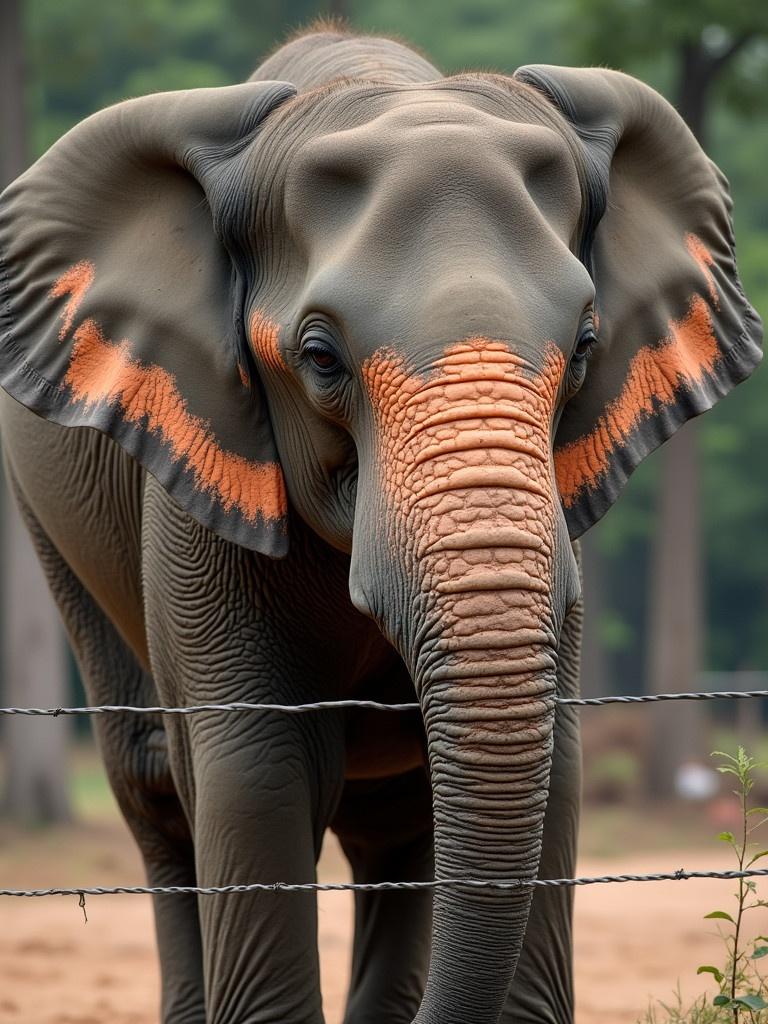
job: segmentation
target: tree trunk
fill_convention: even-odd
[[[3,703],[9,705],[60,706],[66,703],[67,685],[65,650],[59,617],[30,540],[7,486],[0,480],[2,503],[2,680]],[[1,804],[3,812],[15,820],[45,822],[70,819],[67,754],[69,732],[67,719],[10,717],[3,723],[5,760],[5,789]],[[2,0],[0,14],[0,188],[24,170],[27,164],[21,0]]]
[[[700,43],[683,43],[679,50],[679,72],[676,107],[701,145],[707,147],[706,131],[710,89],[715,71],[712,57],[707,54]]]
[[[659,503],[652,557],[649,624],[650,651],[648,665],[652,693],[694,690],[701,659],[703,605],[700,536],[698,508],[698,463],[695,429],[690,423],[676,434],[665,447],[660,484]],[[662,704],[654,707],[648,773],[649,794],[657,799],[674,796],[675,777],[682,763],[702,757],[702,720],[701,705],[691,702],[673,706]]]

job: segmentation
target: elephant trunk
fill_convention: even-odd
[[[492,500],[493,512],[487,512],[488,488],[462,491],[463,508],[474,510],[474,527],[445,535],[428,551],[427,562],[440,556],[440,567],[421,564],[419,576],[434,580],[438,596],[431,613],[438,635],[426,640],[414,658],[414,672],[427,733],[433,791],[436,878],[535,879],[538,869],[551,761],[557,660],[550,601],[551,575],[549,560],[553,545],[551,510],[542,505],[528,524],[518,514],[534,498],[541,499],[518,482],[514,492],[505,492],[503,502]],[[492,1024],[498,1018],[520,954],[532,893],[530,886],[514,890],[439,888],[434,899],[433,949],[429,979],[418,1023],[472,1022]]]
[[[421,703],[427,735],[433,791],[436,879],[534,879],[537,873],[551,761],[558,636],[566,602],[560,599],[571,573],[558,568],[554,553],[562,540],[552,483],[550,430],[563,359],[549,352],[544,368],[535,373],[504,344],[476,339],[450,347],[428,377],[412,378],[395,358],[382,359],[369,368],[369,390],[377,412],[381,470],[389,507],[387,537],[367,538],[378,568],[353,557],[353,596],[374,615],[409,665]],[[496,1024],[521,950],[533,889],[523,886],[514,890],[443,887],[435,892],[432,955],[428,983],[416,1024]],[[366,503],[365,490],[357,496],[361,522],[382,521]]]
[[[548,641],[519,633],[509,635],[506,649],[496,649],[484,658],[465,658],[460,669],[450,661],[418,678],[428,742],[433,792],[436,879],[535,879],[538,868],[550,770],[554,716],[555,662]],[[498,1019],[520,953],[532,895],[531,887],[510,890],[447,888],[435,892],[432,960],[424,1001],[417,1020],[421,1024],[475,1021],[490,1024]],[[471,638],[476,642],[483,640],[481,630]]]

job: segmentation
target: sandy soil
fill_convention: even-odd
[[[0,914],[0,1024],[157,1024],[158,980],[149,897],[90,897],[87,926],[74,898],[57,897],[37,900],[3,900]],[[704,912],[729,903],[733,882],[692,881],[591,887],[578,891],[576,961],[578,1003],[576,1024],[634,1024],[652,995],[667,999],[680,978],[683,993],[692,996],[707,986],[694,972],[699,963],[720,962],[720,950],[710,922],[702,922]],[[33,837],[13,844],[13,857],[0,857],[3,876],[20,886],[53,884],[78,885],[86,878],[104,885],[142,882],[138,858],[118,829],[104,826],[83,834]],[[320,893],[319,914],[324,999],[328,1024],[341,1022],[351,927],[351,896],[345,893]],[[715,853],[675,851],[580,863],[581,874],[615,873],[731,866]],[[346,878],[345,864],[333,844],[327,844],[319,875],[328,881]],[[81,850],[80,862],[72,863],[72,849]]]

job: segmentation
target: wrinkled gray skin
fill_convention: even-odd
[[[92,431],[45,423],[3,395],[2,428],[9,474],[73,642],[92,703],[180,705],[243,700],[289,703],[347,697],[423,702],[421,714],[213,714],[182,718],[99,716],[94,721],[112,786],[144,857],[149,884],[158,886],[313,880],[324,831],[335,830],[359,881],[464,877],[570,876],[574,869],[580,766],[575,713],[553,709],[553,694],[576,694],[580,623],[578,571],[551,480],[551,453],[539,453],[543,503],[533,513],[549,520],[549,579],[527,578],[525,522],[532,499],[524,484],[473,485],[456,506],[431,508],[432,523],[456,516],[456,532],[476,531],[442,571],[425,553],[428,524],[396,513],[387,479],[393,441],[358,372],[347,386],[342,417],[308,368],[264,382],[292,506],[289,556],[275,561],[222,541],[181,512],[159,485],[109,439]],[[388,99],[374,137],[364,122],[354,137],[330,136],[303,150],[278,173],[276,153],[293,140],[272,138],[264,202],[281,202],[273,245],[299,248],[307,271],[295,296],[296,323],[313,310],[344,326],[344,360],[358,371],[377,350],[392,344],[416,372],[427,371],[453,342],[472,337],[510,340],[532,377],[544,371],[544,339],[555,339],[567,363],[593,292],[589,276],[571,249],[581,204],[575,168],[567,146],[550,130],[489,135],[489,107],[470,89],[460,104],[403,93]],[[433,897],[421,892],[357,896],[353,976],[347,1024],[567,1023],[572,1020],[571,895],[561,889],[529,895],[444,890]],[[310,893],[220,897],[155,899],[165,1024],[322,1021],[316,941],[316,905]],[[440,77],[424,60],[394,43],[354,39],[332,50],[316,35],[276,52],[254,78],[288,80],[304,90],[341,75],[375,74],[386,81],[425,81]],[[520,568],[484,593],[461,589],[476,563]],[[371,180],[385,166],[373,189],[375,216],[355,219],[355,174]],[[544,586],[545,619],[530,627],[520,608]],[[452,138],[477,132],[476,160],[453,154]],[[549,432],[568,393],[562,384],[553,399]],[[326,174],[321,201],[305,186]],[[376,287],[381,278],[399,299],[391,302]],[[520,437],[513,411],[504,429]],[[499,218],[499,204],[516,214]]]

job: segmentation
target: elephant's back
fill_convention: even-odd
[[[310,30],[282,46],[263,62],[250,77],[252,81],[281,80],[292,82],[302,93],[339,78],[362,78],[395,84],[401,84],[433,81],[442,77],[441,73],[419,53],[398,41],[382,37],[356,35],[341,28],[321,25],[317,30]]]
[[[39,417],[0,391],[0,433],[8,469],[25,503],[65,562],[110,618],[142,662],[147,663],[141,587],[141,529],[144,470],[105,435],[89,428],[64,427]]]

